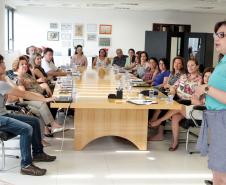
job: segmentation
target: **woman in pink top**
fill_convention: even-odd
[[[77,47],[75,49],[75,53],[72,57],[71,62],[71,66],[77,65],[79,66],[83,66],[87,67],[88,63],[87,61],[87,57],[83,54],[83,47],[81,45],[77,45]]]

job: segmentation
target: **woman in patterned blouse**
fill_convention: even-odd
[[[200,104],[200,102],[198,102],[197,98],[193,97],[195,95],[193,95],[195,91],[195,87],[201,85],[202,81],[202,77],[199,72],[199,66],[196,60],[194,59],[190,59],[187,63],[188,74],[181,75],[181,76],[177,82],[175,82],[174,86],[172,86],[170,90],[170,94],[176,95],[182,100],[191,100],[192,104]],[[172,117],[172,129],[173,137],[171,145],[169,149],[169,151],[174,151],[178,148],[179,128],[179,123],[185,116],[186,118],[186,110],[173,110],[169,110],[164,116],[150,123],[151,127],[155,127],[159,125],[164,121]],[[186,106],[184,106],[185,108],[186,109]]]

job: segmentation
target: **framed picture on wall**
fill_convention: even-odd
[[[87,36],[87,41],[97,41],[97,34],[93,33],[88,33]]]
[[[68,23],[61,23],[61,31],[71,31],[72,29],[72,24]]]
[[[61,40],[71,40],[71,33],[61,33]]]
[[[73,39],[73,47],[76,47],[78,45],[82,45],[84,48],[84,39]]]
[[[111,46],[111,38],[104,37],[100,37],[99,40],[99,46],[104,47],[102,46],[106,47]]]
[[[84,25],[82,24],[75,24],[74,27],[74,36],[77,37],[83,37],[84,35]]]
[[[97,31],[97,24],[87,24],[87,32],[96,33]]]
[[[50,23],[50,29],[58,29],[58,23]]]
[[[99,34],[111,34],[112,32],[112,25],[100,24],[99,27]]]
[[[59,41],[59,32],[53,31],[48,31],[47,34],[47,40],[50,41]]]

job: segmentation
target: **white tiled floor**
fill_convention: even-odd
[[[164,185],[168,184],[177,185],[204,185],[204,179],[208,179],[211,178],[211,173],[207,168],[207,158],[196,154],[190,155],[185,153],[185,145],[181,144],[178,150],[174,152],[168,152],[169,143],[169,139],[158,142],[149,142],[148,151],[139,151],[129,142],[123,139],[114,137],[106,137],[98,139],[91,143],[82,151],[75,151],[73,147],[73,130],[65,131],[65,138],[62,152],[60,152],[62,138],[62,134],[58,133],[53,139],[48,139],[52,146],[46,148],[45,151],[50,154],[57,155],[57,161],[50,163],[37,163],[37,166],[48,169],[47,175],[40,177],[24,176],[19,174],[19,160],[17,159],[7,158],[6,164],[6,168],[11,170],[0,172],[0,180],[6,181],[14,185],[156,185]],[[72,122],[72,118],[68,118],[68,122]],[[171,138],[169,134],[167,134],[167,138]],[[0,185],[5,184],[0,181]]]

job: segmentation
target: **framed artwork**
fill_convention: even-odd
[[[97,34],[93,33],[88,33],[87,36],[87,41],[96,41],[97,39]]]
[[[69,41],[63,40],[65,41],[61,41],[61,46],[66,48],[70,48],[71,46],[71,41]]]
[[[78,45],[82,45],[84,48],[84,39],[73,39],[73,47],[76,47]]]
[[[58,41],[59,39],[59,32],[53,31],[48,31],[47,34],[47,40],[50,41]]]
[[[84,25],[82,24],[75,24],[74,27],[74,36],[77,37],[83,37],[84,33]]]
[[[61,31],[68,31],[72,30],[72,24],[68,23],[62,23],[61,26]]]
[[[97,24],[87,24],[87,32],[89,32],[96,33],[97,31]]]
[[[50,29],[58,29],[58,23],[50,23]]]
[[[99,27],[99,34],[111,34],[112,32],[112,25],[110,25],[100,24]]]
[[[71,40],[71,33],[61,33],[61,40]]]
[[[101,46],[102,48],[102,46],[106,47],[111,46],[111,38],[104,37],[100,37],[99,40],[99,46]]]

